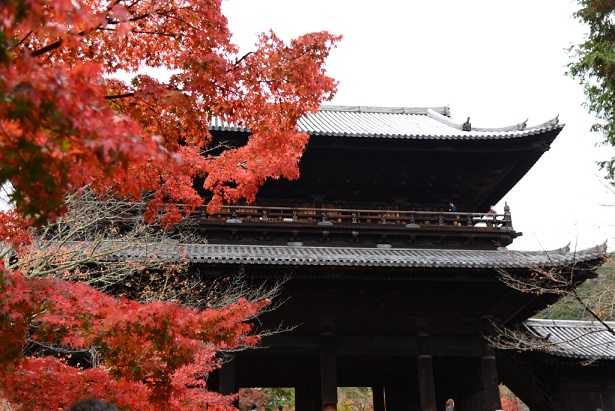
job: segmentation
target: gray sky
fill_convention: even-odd
[[[615,243],[615,202],[615,194],[601,178],[595,162],[610,155],[611,149],[596,147],[601,137],[588,131],[593,121],[582,106],[584,99],[581,87],[564,74],[568,58],[566,48],[582,38],[584,30],[573,18],[575,0],[519,0],[515,1],[481,0],[460,1],[456,0],[381,0],[377,2],[364,0],[226,0],[223,4],[235,42],[244,50],[250,50],[258,33],[272,29],[285,40],[310,31],[327,30],[345,37],[329,61],[328,68],[331,75],[340,81],[339,92],[332,103],[346,105],[417,106],[450,105],[454,119],[463,120],[469,115],[476,127],[508,125],[529,118],[529,124],[543,122],[558,114],[566,126],[552,147],[526,176],[505,198],[511,206],[514,226],[525,235],[516,240],[512,249],[548,249],[560,247],[569,242],[582,248],[608,240],[612,249]],[[495,208],[502,210],[503,202]]]

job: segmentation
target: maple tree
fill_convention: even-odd
[[[203,377],[219,365],[215,355],[217,351],[253,345],[257,342],[257,337],[248,335],[251,327],[246,321],[255,316],[267,301],[255,302],[240,300],[223,308],[197,310],[166,302],[143,304],[130,300],[111,297],[84,284],[50,279],[27,279],[18,274],[3,275],[0,305],[0,339],[4,342],[0,354],[0,368],[1,394],[10,401],[33,410],[44,410],[67,406],[85,396],[96,396],[114,401],[119,405],[132,410],[167,409],[171,410],[200,409],[206,406],[222,409],[231,408],[232,396],[228,397],[207,391]],[[25,343],[43,346],[60,345],[74,351],[96,347],[102,358],[102,364],[86,370],[70,366],[64,360],[53,357],[23,356]]]
[[[39,220],[61,213],[64,194],[88,184],[96,191],[105,191],[112,186],[121,195],[137,199],[144,192],[154,193],[150,211],[152,216],[164,202],[179,202],[194,207],[203,201],[193,183],[196,176],[203,177],[203,189],[209,193],[209,207],[215,209],[224,201],[253,200],[258,188],[269,178],[297,178],[298,162],[308,138],[307,134],[296,131],[297,120],[308,111],[316,111],[323,100],[332,97],[337,83],[325,73],[324,62],[338,38],[326,32],[311,33],[298,37],[287,44],[270,31],[259,36],[254,51],[240,56],[221,12],[221,0],[57,0],[53,1],[11,0],[2,4],[0,14],[0,184],[9,181],[13,187],[11,198],[20,214]],[[213,116],[249,128],[252,134],[246,144],[214,155],[202,155],[212,139],[207,127]],[[164,83],[148,75],[139,75],[129,85],[108,76],[120,70],[135,71],[144,66],[165,66],[173,75]],[[170,218],[177,217],[178,209],[167,209]]]
[[[240,56],[222,13],[220,0],[6,0],[0,6],[0,185],[9,188],[10,211],[0,213],[0,238],[3,242],[0,278],[0,397],[27,409],[56,409],[87,396],[108,399],[124,409],[229,409],[234,398],[207,391],[206,375],[220,365],[216,352],[257,344],[249,322],[269,301],[240,299],[222,307],[195,309],[168,302],[143,303],[110,296],[82,283],[32,275],[28,270],[5,265],[7,258],[23,257],[30,249],[30,229],[63,214],[65,196],[87,185],[96,193],[109,193],[134,201],[147,194],[150,200],[145,214],[150,221],[162,216],[164,223],[173,222],[205,201],[211,211],[225,202],[252,201],[260,186],[269,178],[297,178],[298,162],[309,137],[295,128],[298,118],[335,94],[336,82],[325,73],[324,62],[339,38],[325,32],[306,34],[286,43],[271,32],[259,35],[254,50]],[[246,144],[212,152],[208,125],[214,117],[251,129]],[[172,74],[167,82],[142,73],[127,84],[112,75],[119,70],[135,72],[142,67],[164,67]],[[79,354],[94,349],[99,359],[87,369],[79,363]],[[46,346],[64,348],[61,356],[40,356]]]

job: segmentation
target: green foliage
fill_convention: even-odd
[[[615,262],[609,259],[602,267],[598,269],[598,278],[587,281],[577,288],[577,295],[597,314],[604,320],[615,320]],[[572,296],[566,296],[537,315],[536,318],[579,320],[589,320],[593,319],[590,313]]]
[[[372,411],[372,390],[368,387],[340,387],[338,390],[338,411]]]
[[[286,408],[294,407],[295,401],[295,393],[293,388],[268,388],[263,391],[266,391],[268,395],[268,399],[266,403],[266,407],[276,411],[279,407]]]
[[[250,388],[240,390],[240,410],[250,410],[253,404],[260,410],[278,411],[281,407],[284,411],[290,411],[295,409],[295,393],[293,388]],[[372,400],[372,392],[370,387],[338,387],[338,411],[373,411]]]
[[[604,142],[615,146],[615,0],[578,0],[580,9],[575,15],[588,29],[588,33],[583,42],[571,48],[571,52],[573,60],[568,67],[570,75],[578,80],[584,87],[587,98],[587,107],[600,121],[593,126],[593,130],[604,132]],[[605,162],[600,163],[611,179],[615,178],[615,158]]]

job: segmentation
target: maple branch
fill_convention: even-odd
[[[29,36],[33,34],[33,31],[29,31],[23,38],[12,47],[12,49],[16,48],[22,44]]]
[[[123,99],[121,98],[133,97],[135,94],[135,92],[129,92],[125,93],[112,95],[109,95],[105,96],[105,99],[108,100]]]
[[[134,0],[131,4],[124,6],[126,9],[130,9],[135,6],[135,5],[141,1],[142,0]],[[118,4],[121,0],[117,0]]]
[[[124,21],[116,20],[112,19],[109,17],[106,19],[108,24],[112,24],[115,25],[119,24],[123,22],[134,22],[145,19],[153,15],[153,14],[161,16],[166,16],[174,9],[165,9],[161,8],[151,12],[145,13],[129,18]],[[132,7],[136,2],[129,6]]]
[[[32,56],[35,57],[39,56],[48,52],[56,49],[60,47],[63,41],[64,40],[60,39],[56,41],[36,50],[31,53]]]
[[[226,71],[227,73],[231,71],[236,70],[241,62],[254,53],[253,51],[246,53],[233,64],[233,68],[229,69]]]
[[[136,30],[131,30],[132,33],[141,34],[147,34],[164,36],[173,38],[177,38],[179,34],[175,33],[170,33],[154,31]]]

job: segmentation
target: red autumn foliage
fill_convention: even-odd
[[[297,120],[334,94],[337,84],[324,71],[324,62],[339,38],[325,32],[306,34],[286,43],[271,32],[260,35],[253,51],[241,56],[232,41],[219,0],[8,0],[0,3],[0,186],[12,185],[10,198],[15,210],[0,214],[0,240],[19,249],[30,240],[27,229],[62,214],[65,195],[88,184],[94,191],[139,200],[145,192],[152,197],[146,216],[153,220],[167,203],[184,203],[187,207],[166,207],[165,221],[172,222],[203,202],[202,193],[212,211],[224,202],[251,201],[262,184],[269,179],[298,177],[298,162],[309,137],[296,129]],[[57,409],[83,397],[105,398],[128,410],[178,410],[231,408],[232,398],[208,392],[204,377],[219,365],[214,356],[217,351],[256,344],[247,322],[266,304],[240,301],[222,309],[194,310],[167,303],[142,304],[109,296],[81,284],[48,279],[33,279],[1,266],[0,279],[0,396],[26,409]],[[96,346],[103,361],[86,370],[55,357],[32,357],[25,354],[30,345],[59,345],[73,351]],[[209,151],[213,138],[207,128],[213,117],[249,128],[252,132],[246,144],[221,151]],[[144,66],[165,66],[172,75],[164,82],[143,74],[127,85],[111,76],[119,70],[133,72]]]
[[[239,55],[220,9],[220,0],[53,0],[9,0],[0,7],[0,176],[15,188],[13,199],[19,212],[40,221],[61,212],[64,195],[87,184],[102,192],[112,187],[121,195],[137,199],[143,192],[154,193],[150,214],[154,215],[163,202],[180,202],[194,207],[203,201],[192,183],[197,175],[204,181],[202,189],[209,193],[209,207],[214,210],[224,201],[253,200],[258,189],[268,178],[297,178],[298,162],[307,141],[308,135],[296,131],[297,120],[308,111],[315,111],[323,100],[333,96],[336,84],[323,69],[325,60],[338,38],[326,32],[305,34],[287,44],[271,32],[260,35],[252,53]],[[252,132],[247,144],[213,155],[203,154],[213,139],[207,128],[213,116],[250,128]],[[162,82],[146,75],[139,75],[130,86],[107,76],[119,70],[133,71],[142,66],[165,66],[172,74],[168,82]]]
[[[76,400],[89,397],[105,398],[131,410],[152,409],[184,410],[201,409],[206,405],[222,409],[231,408],[232,398],[208,392],[203,377],[220,365],[214,356],[218,351],[257,344],[258,338],[249,335],[252,327],[247,323],[267,302],[252,303],[242,300],[220,309],[195,310],[171,303],[160,302],[147,304],[111,297],[86,285],[50,279],[27,279],[16,273],[4,273],[0,296],[0,339],[3,343],[0,352],[0,394],[10,401],[30,409],[54,409],[69,405]],[[98,367],[86,370],[69,366],[60,359],[51,357],[38,358],[24,357],[23,352],[27,343],[60,346],[74,350],[96,347],[102,358],[102,364]]]
[[[505,394],[507,395],[501,395],[501,400],[502,410],[505,411],[521,411],[521,407],[520,402],[514,395],[510,394]]]

